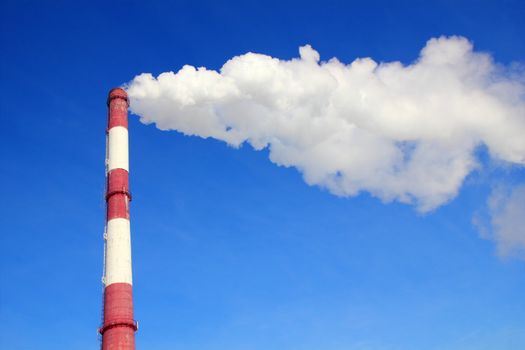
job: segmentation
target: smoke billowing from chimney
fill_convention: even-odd
[[[162,73],[156,78],[146,73],[136,76],[127,86],[132,112],[139,115],[143,124],[155,123],[160,130],[176,130],[185,134],[221,140],[235,147],[247,142],[257,150],[268,148],[271,161],[279,165],[298,168],[307,184],[322,186],[337,196],[353,196],[364,190],[385,201],[395,200],[416,205],[420,211],[429,211],[452,199],[457,193],[466,176],[479,166],[475,151],[483,144],[494,160],[525,165],[525,87],[523,69],[511,69],[495,63],[489,54],[474,51],[471,43],[463,37],[442,37],[429,40],[414,63],[405,66],[401,62],[379,63],[370,58],[360,58],[347,65],[334,58],[321,62],[319,53],[308,45],[299,48],[300,59],[282,60],[261,54],[249,53],[234,57],[225,63],[219,72],[187,65],[177,72]]]

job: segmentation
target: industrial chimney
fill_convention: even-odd
[[[103,324],[98,330],[102,337],[102,350],[135,350],[135,333],[137,329],[137,324],[133,315],[131,251],[129,211],[129,203],[131,199],[128,183],[128,125],[127,112],[129,104],[127,94],[122,88],[114,88],[109,93],[107,101],[108,111],[108,120],[106,148],[106,173],[107,181],[105,198],[107,206],[106,225],[104,236],[105,245],[103,281],[104,285],[103,314]]]

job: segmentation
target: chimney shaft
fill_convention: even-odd
[[[127,118],[128,102],[127,92],[120,88],[114,88],[109,93],[107,101],[108,109],[108,119],[106,151],[106,202],[107,206],[106,227],[104,235],[105,245],[103,282],[105,286],[104,293],[104,300],[103,323],[99,330],[102,337],[102,350],[135,350],[135,333],[137,329],[137,324],[133,315],[132,288],[131,247],[130,234],[129,205],[131,198],[128,183],[128,122]]]

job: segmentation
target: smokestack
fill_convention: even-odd
[[[129,104],[127,93],[122,88],[114,88],[109,93],[107,101],[108,109],[107,145],[106,154],[106,175],[107,179],[106,194],[107,211],[105,231],[104,235],[105,245],[103,282],[105,286],[104,292],[103,323],[99,330],[102,337],[102,350],[135,350],[135,333],[138,327],[133,315],[131,251],[129,211],[129,203],[131,199],[128,183],[128,127],[127,112]]]

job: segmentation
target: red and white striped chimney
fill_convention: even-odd
[[[99,330],[102,337],[102,350],[135,350],[135,333],[138,327],[133,315],[131,249],[129,211],[129,203],[131,199],[128,183],[128,125],[127,112],[129,104],[127,94],[122,88],[114,88],[109,93],[107,101],[108,109],[108,118],[106,156],[106,174],[107,178],[106,197],[107,208],[106,227],[104,235],[105,243],[104,271],[103,282],[105,286],[104,293],[104,300],[103,323]]]

